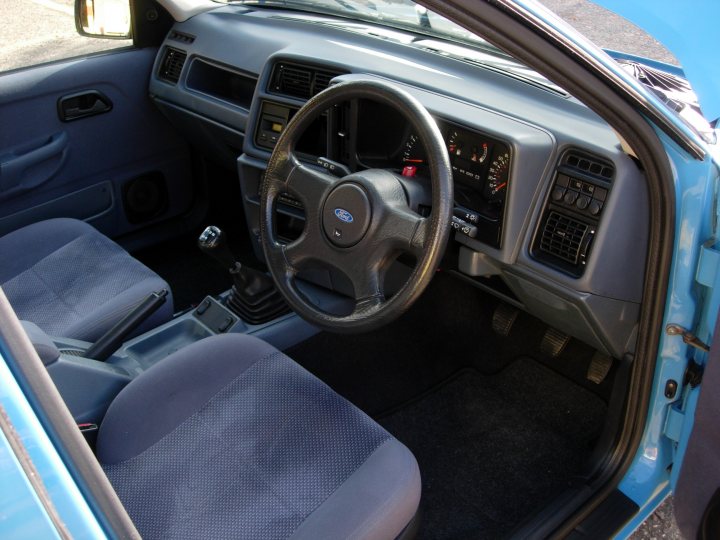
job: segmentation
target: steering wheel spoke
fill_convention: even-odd
[[[426,248],[429,226],[429,220],[419,215],[411,210],[406,206],[399,206],[391,209],[388,213],[387,217],[384,221],[383,226],[387,232],[387,237],[396,249],[409,253],[417,257],[421,256]]]
[[[286,264],[291,268],[294,274],[301,267],[309,261],[316,259],[321,260],[323,253],[318,253],[317,245],[317,232],[315,232],[313,227],[306,227],[306,229],[300,237],[288,244],[281,247],[284,258]]]
[[[355,312],[365,312],[369,309],[378,307],[384,302],[385,298],[382,276],[379,270],[376,266],[367,267],[363,265],[355,265],[352,270],[347,272],[348,277],[351,281],[353,286],[356,303]]]
[[[337,177],[312,168],[293,159],[295,164],[289,171],[286,183],[286,190],[301,200],[306,208],[318,205],[324,198],[326,194],[337,181]]]

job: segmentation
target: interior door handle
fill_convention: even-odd
[[[59,99],[57,104],[58,112],[61,121],[66,122],[100,114],[106,113],[112,110],[113,104],[111,100],[101,92],[97,90],[89,90],[64,96]]]

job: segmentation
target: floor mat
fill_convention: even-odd
[[[380,423],[412,450],[418,460],[423,479],[420,538],[500,538],[510,533],[515,526],[563,490],[580,470],[602,428],[606,407],[600,398],[528,358],[519,358],[496,375],[485,375],[473,369],[463,370],[450,380],[416,400],[380,418]]]

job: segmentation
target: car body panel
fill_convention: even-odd
[[[0,431],[0,477],[2,481],[3,488],[0,492],[0,506],[3,510],[0,522],[0,536],[7,539],[18,538],[60,538],[54,526],[27,477],[4,434]]]
[[[13,435],[22,447],[26,458],[36,473],[45,490],[45,495],[70,536],[77,539],[106,538],[105,534],[36,414],[24,394],[8,364],[18,360],[10,358],[4,343],[0,342],[0,411],[12,425]],[[11,525],[19,519],[33,519],[33,530],[51,531],[57,534],[57,529],[48,523],[49,517],[35,491],[34,504],[25,506],[16,505],[9,510],[4,504],[0,524],[0,538],[11,538],[18,533],[18,538],[46,538],[46,535],[19,536],[20,532]],[[16,500],[21,496],[10,487],[15,486],[20,490],[30,489],[30,483],[27,478],[21,479],[18,469],[3,467],[1,472],[2,498],[9,496]],[[17,457],[7,451],[10,447],[4,444],[0,449],[0,462],[17,462]],[[5,321],[0,312],[0,325],[8,326],[9,321]],[[3,443],[8,441],[3,434]]]
[[[632,465],[620,485],[620,490],[641,506],[641,511],[625,529],[627,533],[635,529],[670,492],[673,484],[668,467],[682,459],[682,455],[678,453],[677,441],[670,440],[665,434],[669,407],[683,402],[682,383],[688,360],[688,347],[679,336],[671,336],[664,333],[659,346],[659,351],[648,417],[642,442]],[[707,179],[717,175],[717,167],[710,157],[702,161],[690,160],[685,153],[675,147],[662,132],[657,134],[663,140],[669,157],[674,167],[677,197],[676,202],[676,242],[663,327],[671,323],[690,329],[694,328],[696,311],[699,307],[695,278],[700,250],[703,242],[713,234],[713,221],[709,218],[714,212],[713,186],[708,187]],[[667,380],[676,380],[681,386],[674,398],[665,398],[664,391]],[[700,339],[707,340],[708,335],[700,335]]]

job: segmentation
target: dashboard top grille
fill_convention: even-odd
[[[269,91],[275,93],[302,99],[309,99],[320,92],[326,89],[330,84],[331,79],[343,73],[323,70],[309,66],[279,62],[274,67],[269,87]]]
[[[576,265],[581,262],[582,250],[586,236],[589,234],[589,226],[572,218],[553,211],[548,217],[541,234],[540,243],[540,250],[559,259],[572,265]]]
[[[579,170],[602,178],[610,181],[614,175],[614,167],[610,164],[593,157],[573,151],[566,153],[561,163]]]
[[[175,84],[179,81],[185,61],[187,57],[187,53],[181,50],[170,47],[167,47],[162,61],[160,67],[158,75],[160,79]]]

